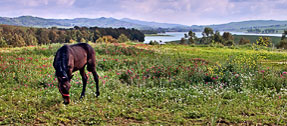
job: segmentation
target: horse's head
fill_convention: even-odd
[[[69,90],[71,86],[70,81],[70,79],[68,77],[64,76],[62,77],[57,77],[59,82],[59,90],[61,94],[64,99],[64,104],[69,104],[70,102]]]

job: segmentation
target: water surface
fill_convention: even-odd
[[[148,43],[152,40],[153,42],[154,40],[158,42],[162,41],[162,43],[167,42],[179,40],[184,37],[184,34],[188,34],[188,32],[167,32],[165,33],[158,33],[161,35],[168,35],[166,36],[146,36],[145,39],[144,43]],[[231,34],[236,35],[247,35],[264,36],[275,36],[280,37],[283,35],[281,34],[259,34],[253,33],[237,32],[230,32]],[[202,32],[195,32],[196,36],[199,38],[203,37],[202,36]],[[223,34],[225,32],[223,31],[219,33]]]

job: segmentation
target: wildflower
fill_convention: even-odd
[[[235,74],[235,78],[238,78],[240,75],[239,74]]]
[[[287,74],[287,72],[283,72],[282,74],[284,75]]]

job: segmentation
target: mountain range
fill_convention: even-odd
[[[134,28],[143,30],[147,29],[166,28],[186,27],[190,27],[188,26],[177,24],[173,24],[163,23],[151,22],[136,20],[125,18],[121,19],[109,18],[104,17],[92,19],[90,18],[85,18],[65,19],[47,19],[38,17],[26,16],[21,16],[19,17],[12,18],[4,17],[0,17],[0,24],[14,25],[21,26],[42,27],[72,27],[76,26],[97,27],[110,27],[117,28],[121,27],[130,28]]]
[[[86,18],[64,19],[47,19],[38,17],[28,16],[21,16],[13,18],[5,17],[0,17],[0,24],[15,25],[19,26],[40,27],[55,27],[68,28],[76,26],[97,27],[110,27],[117,28],[121,27],[130,28],[135,28],[140,30],[163,29],[167,29],[176,31],[189,30],[195,30],[200,31],[204,29],[204,27],[210,27],[215,30],[224,31],[245,31],[251,28],[267,29],[271,29],[282,30],[287,29],[287,21],[267,20],[254,20],[237,22],[233,22],[224,24],[212,25],[194,25],[190,26],[178,24],[164,23],[153,22],[137,20],[126,18],[121,19],[109,18],[104,17],[91,19],[92,18]]]

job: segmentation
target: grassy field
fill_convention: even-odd
[[[57,83],[52,65],[55,51],[63,45],[57,44],[33,47],[0,49],[0,125],[20,124],[29,125],[77,125],[81,124],[90,125],[174,125],[215,125],[219,124],[226,125],[286,125],[287,121],[286,105],[287,101],[286,87],[287,81],[287,68],[284,63],[287,56],[286,52],[281,52],[260,47],[245,47],[223,48],[180,45],[159,45],[153,46],[136,43],[125,43],[121,44],[92,44],[97,54],[97,70],[100,77],[100,96],[96,99],[95,88],[91,73],[87,73],[89,77],[85,99],[79,100],[82,87],[80,74],[76,72],[71,84],[70,94],[72,102],[68,105],[62,104],[63,100],[57,88]]]

